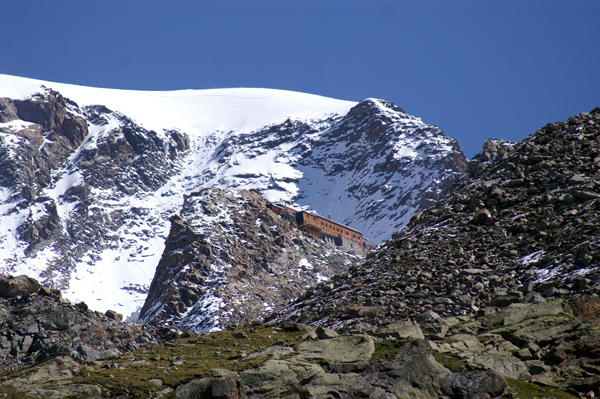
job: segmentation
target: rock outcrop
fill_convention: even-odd
[[[226,190],[210,188],[186,196],[180,215],[171,217],[172,227],[146,301],[140,313],[140,322],[158,325],[172,325],[183,329],[207,332],[234,324],[246,324],[261,320],[264,316],[280,309],[290,300],[296,297],[307,288],[337,273],[344,273],[349,266],[362,260],[362,256],[353,255],[315,238],[306,236],[296,228],[295,219],[273,213],[267,206],[268,202],[257,190]]]
[[[121,322],[97,312],[90,311],[85,303],[80,303],[73,305],[68,301],[63,299],[60,291],[43,287],[34,279],[23,275],[15,277],[0,277],[0,360],[0,370],[9,369],[30,364],[58,356],[67,356],[81,363],[86,363],[150,345],[155,345],[177,337],[177,331]]]

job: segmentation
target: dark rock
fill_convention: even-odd
[[[108,310],[105,314],[108,318],[120,322],[123,320],[123,315],[116,312],[117,311],[112,310]]]
[[[8,277],[0,276],[0,297],[7,298],[32,294],[39,292],[41,286],[38,281],[30,277],[23,275],[15,277],[11,276]]]
[[[442,385],[443,392],[454,399],[481,399],[498,397],[508,385],[505,379],[502,375],[490,370],[486,371],[469,371],[453,373],[448,376],[444,381]]]
[[[236,338],[240,339],[249,338],[249,337],[246,333],[242,331],[243,332],[237,332],[232,334],[233,337]]]
[[[8,98],[0,98],[0,123],[4,123],[9,122],[18,118],[17,114],[17,110],[12,100]]]
[[[484,208],[483,208],[479,210],[478,210],[473,217],[472,222],[474,224],[479,225],[483,225],[491,222],[492,218],[490,211]]]

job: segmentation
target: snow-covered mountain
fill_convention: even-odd
[[[209,187],[237,189],[257,189],[272,202],[285,202],[293,207],[309,209],[359,230],[374,243],[385,239],[408,222],[410,217],[445,195],[466,168],[466,160],[456,141],[446,136],[439,128],[429,125],[388,102],[371,98],[357,103],[300,93],[265,89],[233,89],[148,92],[89,88],[0,75],[0,272],[29,275],[62,289],[66,296],[100,310],[113,309],[128,315],[141,307],[164,248],[170,226],[169,217],[180,211],[185,195]]]

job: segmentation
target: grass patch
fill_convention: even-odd
[[[432,351],[432,355],[436,361],[453,372],[458,372],[467,370],[468,368],[466,363],[455,355],[448,353],[441,353],[436,351]]]
[[[169,387],[174,389],[179,385],[195,378],[201,378],[208,375],[208,371],[213,368],[223,368],[235,371],[241,371],[262,365],[269,357],[250,359],[246,356],[274,345],[292,346],[296,349],[303,332],[280,331],[271,327],[239,327],[209,334],[182,339],[128,353],[108,359],[91,366],[81,367],[80,373],[70,380],[70,384],[92,384],[102,387],[103,393],[109,397],[116,397],[120,395],[142,399],[154,396],[153,392],[160,392]],[[31,398],[16,390],[0,386],[0,393],[7,393],[9,398],[28,399]],[[162,386],[157,386],[147,381],[158,378],[163,382]],[[248,338],[235,338],[234,333],[244,332]],[[10,380],[12,372],[4,372],[0,374]],[[164,397],[175,398],[174,391]]]
[[[579,399],[579,397],[564,391],[557,388],[535,384],[522,381],[507,377],[506,380],[508,384],[517,394],[520,399],[538,399],[545,398],[568,399]]]
[[[375,343],[375,350],[371,357],[371,362],[376,362],[382,360],[391,360],[395,358],[399,351],[401,344],[399,341],[392,339],[384,339]]]
[[[13,388],[4,387],[0,387],[0,393],[3,393],[7,394],[6,398],[17,399],[40,399],[38,398],[27,395],[22,391],[17,390]]]

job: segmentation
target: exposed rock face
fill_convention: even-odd
[[[227,188],[258,188],[269,197],[281,197],[285,200],[313,208],[323,215],[332,214],[334,219],[362,232],[363,236],[376,243],[389,238],[392,232],[408,223],[412,215],[430,206],[439,199],[444,197],[465,172],[467,161],[457,141],[448,137],[441,129],[427,124],[388,101],[368,99],[359,103],[343,116],[321,121],[304,122],[291,120],[254,132],[232,135],[225,139],[215,157],[218,161],[217,171],[211,168],[203,172],[205,179]],[[267,157],[269,153],[282,153],[276,158],[282,170],[289,165],[299,172],[290,177],[274,173],[267,175],[240,172],[236,174],[228,172],[244,161],[250,165]],[[298,191],[292,195],[284,193],[292,187],[297,187]],[[244,150],[241,155],[237,148]]]
[[[133,350],[148,345],[154,345],[177,336],[177,332],[134,324],[122,323],[99,313],[88,310],[85,304],[73,305],[62,299],[60,291],[41,287],[38,281],[25,276],[11,278],[0,277],[0,356],[3,360],[0,364],[1,370],[29,364],[60,355],[67,355],[80,362],[87,362]]]
[[[40,290],[41,286],[38,281],[25,275],[17,276],[16,277],[10,276],[7,278],[0,276],[0,297],[6,298],[10,298],[22,295],[28,295],[36,293]]]
[[[3,273],[21,272],[34,268],[45,285],[66,290],[75,274],[80,279],[85,273],[82,263],[89,265],[102,260],[99,254],[118,248],[130,248],[137,243],[120,241],[123,231],[131,232],[131,223],[156,225],[158,221],[144,216],[143,211],[131,206],[130,202],[120,204],[122,198],[135,192],[140,197],[161,187],[170,176],[177,171],[177,157],[189,149],[189,138],[178,131],[168,131],[161,135],[138,126],[130,120],[101,106],[80,107],[53,90],[47,91],[26,100],[1,99],[0,106],[3,124],[0,128],[0,194],[2,198],[3,226],[15,226],[0,233],[0,241],[8,252],[13,252],[0,267]],[[137,235],[143,235],[145,240],[162,241],[161,232],[143,227]],[[127,283],[114,289],[144,290],[143,285],[131,287]],[[146,256],[143,243],[138,243],[140,260]]]
[[[0,186],[12,188],[28,200],[34,200],[39,192],[50,184],[52,171],[59,167],[81,144],[88,133],[88,126],[76,104],[63,97],[58,93],[51,90],[26,100],[14,100],[3,98],[0,108],[4,108],[2,122],[10,122],[17,119],[26,122],[18,126],[2,128],[3,132],[15,135],[8,141],[18,143],[19,151],[8,146],[0,146]],[[19,153],[19,157],[11,156],[11,150]]]
[[[284,304],[298,295],[307,287],[327,279],[335,273],[342,273],[352,264],[362,259],[319,240],[305,236],[295,227],[295,220],[280,216],[267,209],[267,200],[256,190],[225,190],[210,188],[186,196],[181,214],[171,218],[172,227],[145,304],[140,314],[140,322],[161,325],[175,325],[181,328],[207,332],[233,324],[244,324],[259,320],[266,314],[281,309]]]

